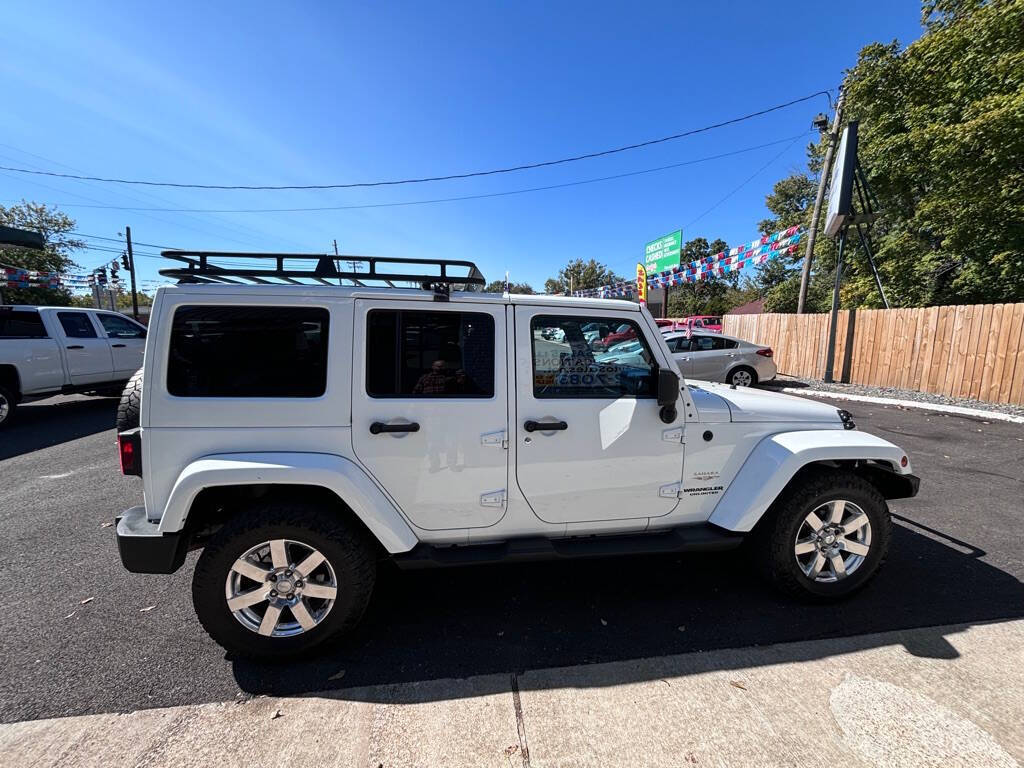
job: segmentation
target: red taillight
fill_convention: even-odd
[[[756,354],[769,358],[773,357],[773,350],[770,348],[764,348],[756,351]]]
[[[118,434],[118,451],[121,474],[141,476],[142,472],[141,459],[141,430],[137,428]]]

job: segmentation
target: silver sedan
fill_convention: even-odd
[[[739,386],[750,386],[775,377],[777,372],[772,349],[722,334],[696,331],[691,333],[681,332],[664,334],[664,338],[684,378],[727,383]]]

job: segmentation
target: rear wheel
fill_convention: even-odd
[[[11,422],[17,403],[16,399],[13,393],[0,385],[0,428],[2,428]]]
[[[305,504],[267,502],[242,513],[218,532],[200,556],[193,580],[193,602],[200,621],[213,639],[228,651],[247,657],[265,659],[286,659],[305,653],[343,635],[359,622],[368,604],[375,579],[375,558],[363,536],[336,513]]]
[[[891,519],[885,500],[874,486],[850,472],[831,471],[811,476],[788,489],[772,507],[763,538],[758,544],[768,576],[778,588],[797,597],[814,600],[827,600],[845,597],[863,587],[878,571],[886,557],[891,535]]]
[[[730,371],[727,377],[727,383],[736,386],[742,386],[746,387],[755,385],[758,380],[757,374],[755,370],[747,366],[740,366]]]

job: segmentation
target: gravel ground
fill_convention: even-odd
[[[1019,416],[1024,416],[1024,406],[1001,403],[995,403],[964,398],[956,398],[937,394],[886,387],[837,383],[826,383],[820,380],[784,375],[780,374],[776,379],[762,384],[768,388],[795,387],[846,394],[891,398],[940,405],[967,407],[988,411]]]

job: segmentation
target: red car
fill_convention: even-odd
[[[602,338],[593,342],[591,346],[596,350],[605,350],[618,343],[636,338],[636,331],[634,327],[628,324],[620,324],[613,332]]]
[[[722,320],[720,316],[700,315],[692,316],[685,319],[685,327],[691,329],[700,329],[711,332],[722,333]]]

